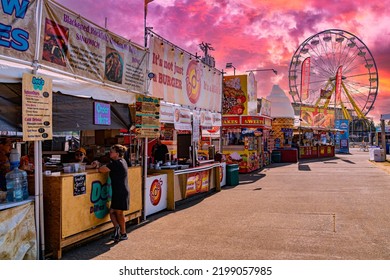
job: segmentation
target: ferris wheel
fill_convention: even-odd
[[[306,39],[298,48],[295,52],[290,63],[289,70],[289,89],[294,103],[304,104],[324,110],[333,109],[342,113],[345,119],[352,120],[352,116],[363,120],[367,114],[373,107],[378,91],[378,72],[376,64],[370,51],[364,43],[357,37],[351,33],[337,29],[330,29],[318,33]]]

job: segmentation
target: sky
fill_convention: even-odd
[[[373,108],[368,114],[377,124],[381,114],[390,113],[390,0],[304,0],[212,0],[153,0],[148,5],[146,25],[153,28],[154,32],[175,45],[193,54],[203,54],[199,47],[202,42],[210,44],[214,50],[209,52],[215,59],[217,69],[226,71],[228,76],[233,74],[233,68],[226,69],[226,63],[231,62],[236,69],[236,74],[244,74],[247,70],[272,68],[278,71],[277,76],[271,71],[255,72],[258,85],[258,97],[267,97],[270,93],[273,85],[277,83],[288,95],[289,89],[289,66],[295,52],[308,37],[329,29],[341,29],[353,34],[366,45],[374,58],[378,70],[379,80],[378,94]],[[99,25],[142,46],[144,45],[144,0],[56,0],[60,4]]]

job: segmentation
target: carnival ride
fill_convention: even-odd
[[[357,37],[351,33],[340,29],[329,29],[313,35],[306,39],[298,48],[295,52],[290,63],[289,70],[289,84],[290,94],[295,103],[312,107],[314,111],[313,116],[316,116],[320,110],[325,111],[334,109],[335,118],[338,112],[343,115],[338,117],[350,120],[357,119],[366,119],[366,116],[372,109],[378,93],[378,84],[379,80],[377,67],[373,56],[367,46]]]

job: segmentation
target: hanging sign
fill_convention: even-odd
[[[140,138],[156,138],[160,136],[160,125],[159,114],[160,102],[158,98],[155,98],[138,94],[136,100],[136,132]]]
[[[191,131],[192,130],[191,119],[191,112],[189,109],[183,108],[176,108],[174,112],[174,126],[176,130],[187,130]]]
[[[52,80],[46,77],[24,73],[22,80],[22,107],[23,141],[52,140]]]
[[[171,106],[164,104],[160,104],[160,122],[163,123],[174,123],[174,106],[170,105]]]
[[[99,102],[94,102],[94,124],[103,125],[110,125],[111,123],[111,114],[110,104]]]

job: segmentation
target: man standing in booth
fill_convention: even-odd
[[[166,159],[166,154],[170,153],[169,152],[167,147],[165,144],[161,143],[161,137],[162,139],[161,135],[160,138],[157,138],[157,141],[155,145],[153,146],[152,151],[152,155],[156,163],[160,161],[164,163],[165,163]]]

